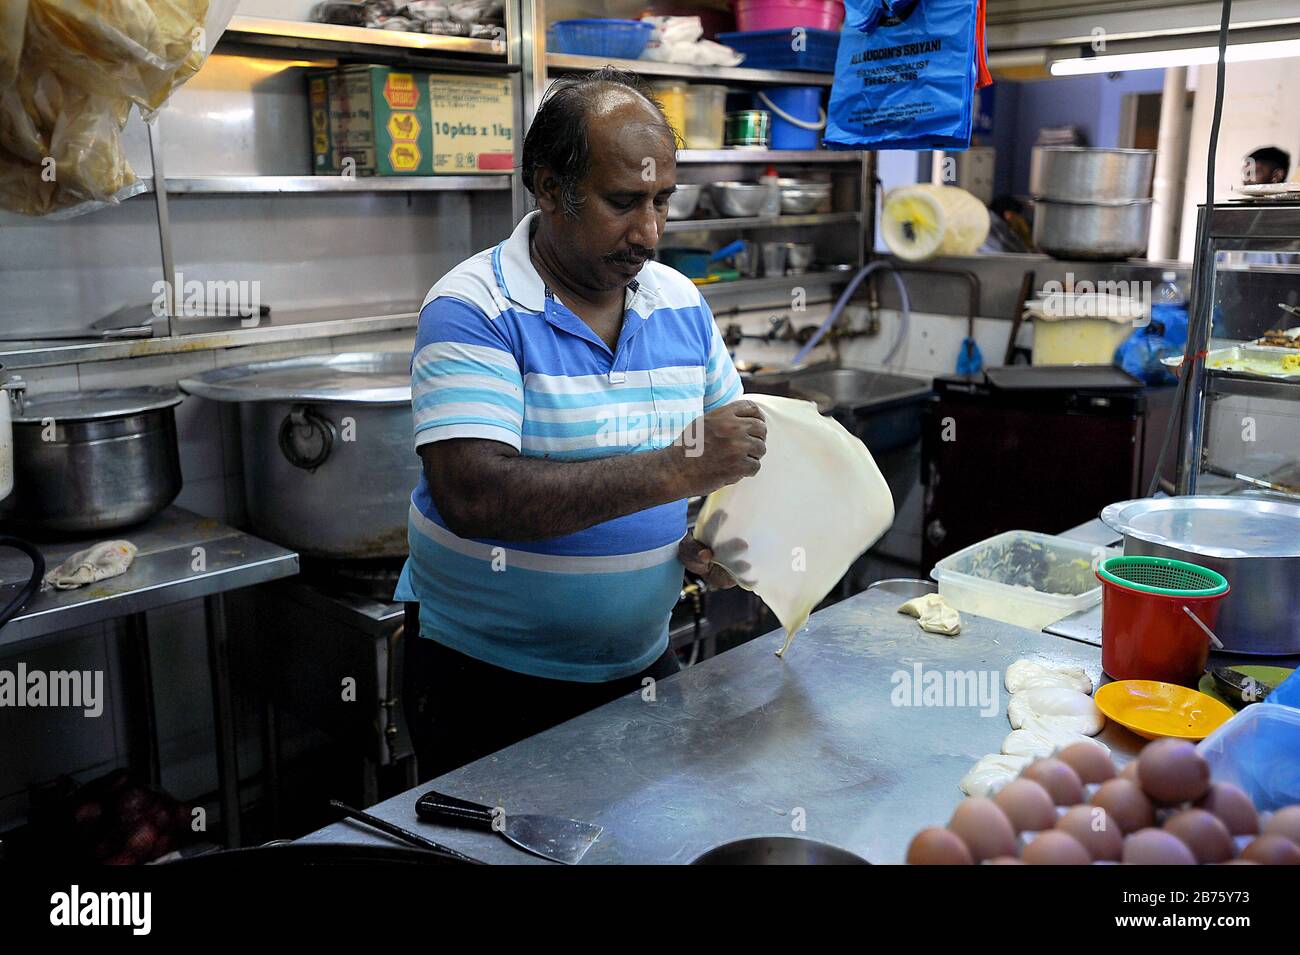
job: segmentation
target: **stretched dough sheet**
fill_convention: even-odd
[[[830,592],[856,559],[886,532],[894,519],[894,506],[888,485],[865,445],[832,419],[821,416],[812,402],[765,395],[746,395],[762,410],[768,426],[767,449],[759,473],[709,494],[697,519],[701,542],[714,550],[717,561],[745,588],[757,594],[774,613],[786,631],[786,641],[777,655],[782,656],[817,604]],[[750,565],[740,573],[727,566],[728,559]],[[740,552],[727,543],[739,539],[748,543]]]

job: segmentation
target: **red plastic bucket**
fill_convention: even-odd
[[[1102,584],[1102,668],[1115,680],[1154,680],[1195,688],[1205,670],[1210,646],[1209,636],[1188,614],[1187,609],[1213,631],[1221,601],[1230,592],[1225,580],[1221,592],[1205,595],[1160,593],[1119,583],[1099,570],[1097,575]],[[1103,563],[1103,567],[1116,562],[1142,560],[1196,567],[1160,558],[1114,558]]]
[[[789,29],[797,27],[838,31],[845,17],[845,9],[842,0],[735,0],[733,7],[738,31],[755,31]]]

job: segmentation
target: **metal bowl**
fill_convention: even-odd
[[[667,219],[672,220],[688,219],[694,214],[702,192],[702,185],[696,184],[677,183],[675,192],[670,196]]]
[[[867,861],[853,853],[829,844],[801,837],[782,836],[778,837],[750,837],[726,843],[710,849],[692,861],[691,865],[869,865]]]
[[[781,213],[786,214],[808,214],[816,211],[830,201],[831,183],[822,181],[782,178],[778,180],[781,196]]]
[[[733,181],[726,181],[711,184],[711,194],[718,212],[725,217],[755,217],[760,215],[768,195],[768,186],[761,184]]]

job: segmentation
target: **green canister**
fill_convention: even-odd
[[[767,149],[769,144],[770,126],[770,112],[763,110],[741,110],[727,113],[725,117],[725,134],[724,143],[727,148],[750,149]]]

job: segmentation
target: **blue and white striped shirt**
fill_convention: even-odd
[[[478,438],[505,442],[527,456],[572,461],[665,448],[694,419],[741,396],[741,384],[708,306],[693,283],[676,271],[651,260],[630,287],[620,338],[613,352],[583,321],[550,294],[529,258],[529,241],[537,212],[525,218],[506,241],[465,261],[441,279],[429,293],[422,308],[412,364],[415,446],[450,438]],[[420,603],[421,635],[489,663],[534,676],[582,682],[610,681],[642,670],[666,650],[669,617],[683,582],[675,550],[686,529],[686,501],[656,506],[558,538],[525,542],[462,539],[445,527],[423,478],[413,491],[408,533],[410,552],[395,597]]]

